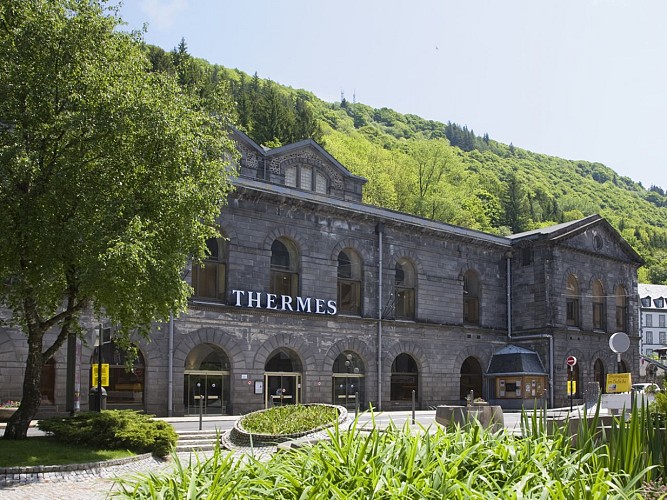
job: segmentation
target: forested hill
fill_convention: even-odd
[[[387,108],[376,109],[344,98],[334,103],[324,102],[308,91],[294,89],[193,57],[188,52],[184,41],[170,53],[153,46],[145,47],[154,69],[175,74],[182,85],[205,95],[216,96],[221,88],[231,97],[237,126],[259,144],[274,147],[312,137],[353,173],[368,178],[364,196],[367,203],[411,213],[457,225],[500,234],[509,234],[576,219],[596,213],[605,217],[646,260],[646,266],[640,270],[640,282],[667,283],[667,197],[661,187],[652,186],[648,189],[600,163],[567,160],[528,151],[516,146],[502,144],[465,126],[428,120],[409,114],[401,114]]]

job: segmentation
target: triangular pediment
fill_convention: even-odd
[[[273,169],[283,171],[289,166],[295,164],[301,164],[310,166],[321,173],[325,174],[330,181],[333,188],[337,190],[343,190],[347,179],[357,178],[365,183],[366,180],[354,175],[318,144],[314,140],[307,139],[296,143],[269,150],[266,155]]]
[[[637,264],[643,264],[643,259],[609,222],[598,214],[581,219],[509,236],[514,245],[520,246],[526,242],[535,241],[548,242],[614,259],[633,262]]]
[[[367,182],[365,178],[353,174],[315,141],[308,139],[276,148],[268,149],[258,145],[242,132],[232,129],[232,135],[241,154],[241,176],[265,181],[304,191],[310,191],[327,196],[361,202],[363,185]]]

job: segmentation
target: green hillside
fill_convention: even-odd
[[[352,172],[369,179],[365,189],[365,202],[462,226],[500,234],[514,233],[599,213],[606,218],[647,261],[640,273],[640,282],[667,283],[667,198],[662,188],[653,186],[649,189],[599,163],[568,160],[532,152],[492,140],[486,133],[480,136],[466,126],[423,119],[415,115],[401,114],[387,108],[375,109],[363,104],[344,100],[333,103],[324,102],[309,92],[292,88],[192,57],[183,41],[171,53],[150,45],[146,48],[154,70],[174,73],[182,84],[201,94],[215,96],[222,90],[230,99],[229,104],[235,111],[235,124],[259,144],[274,147],[308,138],[316,140]]]

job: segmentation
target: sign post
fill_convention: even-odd
[[[630,341],[628,335],[623,332],[617,332],[612,334],[609,340],[609,344],[610,348],[613,352],[617,354],[617,373],[621,373],[622,369],[622,365],[621,354],[627,351],[630,346]]]
[[[577,358],[574,356],[567,356],[566,362],[569,368],[569,384],[568,384],[570,403],[570,412],[572,412],[573,406],[573,395],[575,391],[575,386],[573,380],[573,375],[574,367],[577,362]]]

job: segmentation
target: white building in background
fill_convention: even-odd
[[[664,353],[667,346],[667,285],[642,284],[638,284],[638,288],[640,309],[640,355],[650,357],[655,353],[658,354]],[[644,377],[651,374],[647,372],[648,363],[644,362],[640,362],[640,376]]]

